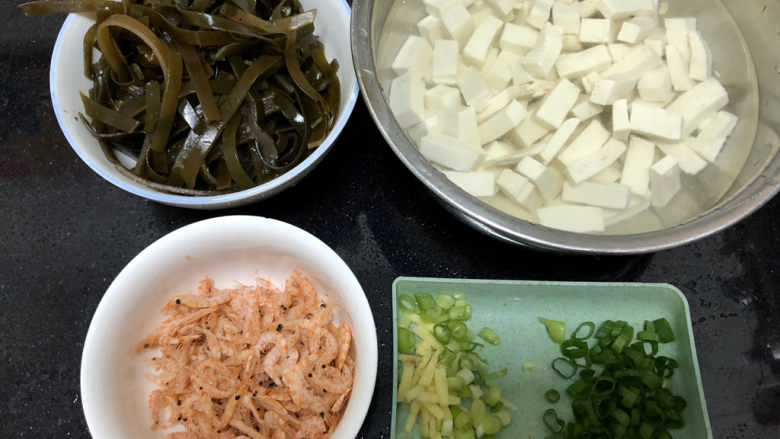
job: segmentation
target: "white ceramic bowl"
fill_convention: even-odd
[[[340,66],[338,73],[341,87],[341,105],[333,128],[323,143],[301,163],[286,173],[264,184],[245,190],[227,194],[211,196],[190,196],[176,195],[155,190],[120,173],[105,157],[98,142],[89,132],[79,119],[78,114],[84,111],[78,91],[87,92],[93,83],[83,75],[83,37],[86,31],[94,22],[94,15],[70,14],[62,26],[53,51],[50,74],[50,87],[54,111],[63,133],[73,149],[86,164],[110,183],[136,195],[162,203],[187,208],[210,209],[234,207],[270,197],[295,184],[316,166],[333,146],[353,110],[359,91],[351,57],[349,27],[351,10],[345,0],[300,0],[304,9],[317,9],[315,24],[315,33],[324,44],[327,59],[337,59]]]
[[[208,274],[218,288],[230,287],[237,282],[252,285],[257,277],[263,277],[280,286],[295,268],[309,278],[319,293],[327,297],[352,325],[354,358],[356,366],[353,389],[343,416],[333,435],[333,439],[352,439],[356,436],[364,420],[373,395],[377,365],[377,339],[373,316],[364,292],[352,272],[336,253],[313,235],[291,225],[271,219],[246,216],[228,216],[201,221],[172,232],[146,248],[123,269],[109,287],[98,307],[89,328],[84,347],[81,369],[81,390],[83,407],[90,432],[95,439],[160,439],[161,431],[151,430],[152,421],[147,399],[154,385],[143,376],[153,371],[134,349],[137,343],[162,323],[164,315],[159,311],[171,296],[182,291],[195,291],[198,281]]]

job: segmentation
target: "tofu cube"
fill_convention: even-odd
[[[549,76],[551,71],[561,52],[563,41],[563,34],[559,28],[547,22],[536,44],[526,56],[522,63],[527,71],[538,78],[545,78]]]
[[[712,65],[712,55],[708,45],[704,40],[700,32],[696,31],[689,31],[688,35],[691,54],[690,58],[689,77],[694,80],[703,81],[711,77]]]
[[[495,60],[486,69],[483,75],[491,90],[503,90],[512,79],[515,68],[518,64],[521,56],[511,51],[505,50],[501,50]]]
[[[459,47],[457,40],[449,40],[439,39],[434,44],[432,55],[432,79],[435,84],[453,85],[457,84]]]
[[[485,155],[485,151],[465,145],[455,138],[447,135],[434,132],[422,137],[419,148],[421,155],[431,162],[438,164],[457,171],[471,171],[481,162]]]
[[[687,143],[683,141],[675,142],[665,142],[659,141],[657,144],[658,148],[665,154],[675,159],[680,169],[685,173],[691,175],[696,175],[707,167],[707,161],[702,158],[691,149]]]
[[[527,110],[522,104],[514,100],[503,109],[479,125],[479,135],[483,144],[490,142],[501,137],[520,124],[527,114]]]
[[[472,67],[468,67],[459,71],[457,82],[462,95],[467,105],[475,107],[479,111],[485,107],[491,96],[491,93],[488,85],[480,73]]]
[[[442,39],[444,36],[444,32],[441,20],[435,16],[431,15],[428,15],[416,23],[416,26],[421,36],[427,40],[430,44],[434,44],[436,40]]]
[[[589,181],[596,183],[616,183],[621,176],[621,164],[618,160],[599,173],[593,176]]]
[[[577,52],[581,51],[585,48],[579,38],[578,34],[564,34],[563,37],[562,52]]]
[[[425,91],[424,94],[424,102],[426,115],[435,113],[447,108],[456,108],[461,106],[461,96],[459,90],[453,87],[438,85]]]
[[[628,103],[627,99],[621,99],[614,102],[612,106],[612,136],[617,139],[623,141],[628,141],[631,130],[628,109]]]
[[[625,74],[620,74],[600,79],[594,86],[590,96],[590,101],[599,105],[613,105],[617,100],[630,98],[637,81],[631,77]]]
[[[660,28],[655,28],[643,39],[643,44],[656,54],[659,57],[663,57],[665,54],[665,49],[667,44],[666,35],[664,30]]]
[[[598,0],[597,7],[604,17],[609,19],[616,20],[627,18],[634,15],[651,16],[655,14],[656,8],[653,0]]]
[[[568,166],[572,164],[577,160],[590,154],[596,152],[607,142],[610,137],[610,132],[606,130],[598,119],[594,119],[588,125],[558,156],[558,159],[563,165]]]
[[[402,75],[408,72],[413,72],[425,78],[430,78],[432,58],[432,49],[430,44],[422,37],[415,35],[409,35],[401,47],[392,64],[392,68],[397,75]]]
[[[490,98],[486,107],[477,114],[477,121],[480,123],[486,120],[506,107],[511,101],[517,97],[518,91],[516,87],[512,86],[503,90]]]
[[[606,45],[597,45],[579,52],[573,53],[568,53],[560,55],[555,64],[559,77],[573,79],[580,78],[592,72],[597,72],[609,67],[613,62]]]
[[[600,149],[577,159],[566,167],[566,173],[570,180],[575,184],[579,184],[587,180],[606,169],[620,158],[625,152],[627,148],[625,144],[616,139],[612,138],[607,141]]]
[[[548,22],[554,2],[551,0],[535,0],[533,5],[526,18],[528,24],[539,29],[543,29]]]
[[[682,116],[682,135],[687,136],[700,126],[702,122],[710,117],[716,112],[728,104],[729,100],[727,92],[717,79],[711,78],[696,85],[688,91],[682,94],[667,107],[668,111]]]
[[[408,72],[395,78],[391,83],[389,98],[389,106],[401,128],[408,128],[421,122],[425,116],[424,95],[426,89],[423,79],[418,75],[411,72]]]
[[[680,140],[682,137],[682,125],[683,119],[679,114],[659,108],[644,104],[634,101],[631,106],[630,124],[632,132],[640,134],[668,140]]]
[[[629,54],[631,53],[635,46],[630,46],[627,44],[621,43],[607,44],[607,48],[613,64],[623,59]]]
[[[681,187],[680,176],[680,169],[677,162],[672,157],[668,156],[655,163],[652,167],[650,172],[651,200],[652,207],[660,208],[666,206],[674,197],[679,191]]]
[[[497,176],[492,172],[471,172],[449,171],[444,171],[445,176],[456,185],[471,195],[477,197],[490,197],[496,195],[497,189],[495,182]]]
[[[667,66],[662,66],[652,71],[641,77],[637,84],[637,88],[640,98],[647,102],[654,102],[665,103],[670,101],[675,95],[672,85],[670,73]]]
[[[617,36],[617,40],[631,44],[636,44],[643,41],[654,29],[656,29],[658,24],[656,18],[649,16],[637,16],[623,23]]]
[[[671,45],[667,45],[665,49],[667,65],[669,70],[670,78],[673,88],[677,91],[685,91],[689,90],[693,87],[694,83],[689,76],[689,64],[682,56],[677,48]]]
[[[632,79],[637,80],[649,72],[662,65],[661,59],[650,49],[643,45],[638,45],[623,58],[617,61],[610,67],[600,73],[602,77],[608,77],[616,75],[626,75]]]
[[[582,43],[604,44],[614,42],[616,37],[616,30],[614,22],[608,19],[586,18],[582,18],[580,27],[579,38]]]
[[[579,88],[569,80],[562,78],[542,102],[537,111],[536,115],[537,119],[547,124],[553,128],[559,128],[567,115],[577,101],[580,94]]]
[[[517,145],[525,147],[531,147],[539,140],[549,133],[552,130],[545,124],[539,122],[533,114],[529,114],[524,118],[520,124],[510,132],[510,139]]]
[[[580,125],[581,120],[577,118],[571,118],[563,122],[548,141],[542,151],[538,154],[543,163],[549,165],[558,154],[571,137],[576,129]]]
[[[482,23],[478,25],[468,40],[467,44],[463,47],[463,57],[470,63],[474,65],[481,66],[484,62],[488,49],[492,47],[495,40],[503,26],[503,21],[491,16],[485,19]]]
[[[456,6],[460,5],[460,0],[423,0],[423,3],[428,14],[435,17],[441,17],[448,11]]]
[[[552,21],[554,25],[560,26],[563,30],[564,34],[579,34],[580,30],[580,14],[579,7],[575,4],[565,3],[561,1],[556,1],[552,7]]]
[[[521,55],[525,54],[534,47],[539,37],[539,32],[527,26],[510,23],[506,23],[501,34],[499,41],[499,47],[503,50],[509,50]]]
[[[625,209],[628,205],[630,192],[628,187],[617,183],[598,183],[585,181],[575,186],[567,182],[563,184],[562,195],[562,199],[567,202],[590,205],[591,206],[614,209]]]
[[[441,20],[450,37],[458,41],[459,47],[463,47],[466,43],[473,32],[475,27],[472,17],[468,10],[462,5],[455,5],[441,16]]]
[[[572,109],[571,112],[573,116],[583,121],[589,120],[593,117],[602,113],[603,111],[603,106],[593,103],[589,100],[589,96],[582,95],[578,101]]]
[[[675,47],[679,52],[686,64],[689,62],[691,53],[689,44],[688,33],[697,29],[697,21],[695,17],[677,17],[673,18],[665,18],[665,27],[667,43]]]
[[[542,205],[542,199],[531,182],[526,178],[519,174],[509,169],[504,169],[498,176],[496,182],[500,191],[510,198],[514,200],[523,207],[530,210],[534,210]]]
[[[719,111],[702,124],[698,136],[691,142],[691,148],[708,161],[713,162],[720,152],[726,140],[736,126],[738,118],[734,115],[725,111]]]
[[[592,91],[596,83],[601,79],[601,75],[595,71],[590,73],[589,73],[582,78],[582,86],[586,93],[590,94]]]
[[[632,193],[641,196],[648,196],[650,177],[650,169],[654,163],[655,153],[655,144],[637,136],[631,136],[625,159],[624,160],[620,183],[628,187]]]
[[[505,142],[501,141],[494,141],[485,147],[486,152],[486,156],[483,162],[483,166],[493,166],[497,161],[505,158],[517,152],[517,149]]]
[[[486,0],[493,10],[498,12],[501,17],[504,21],[509,20],[513,18],[514,11],[516,4],[516,0]]]
[[[534,184],[544,201],[548,203],[554,200],[562,190],[564,180],[561,174],[553,168],[545,165],[526,155],[518,164],[515,168],[516,172],[525,177]]]
[[[512,82],[514,86],[519,86],[530,83],[535,79],[525,68],[521,59],[516,64],[512,72]]]
[[[540,224],[550,228],[577,233],[592,233],[603,232],[605,228],[604,217],[604,212],[602,208],[591,206],[557,205],[540,208],[536,211]]]

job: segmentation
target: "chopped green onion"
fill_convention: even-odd
[[[455,340],[463,341],[468,339],[468,329],[466,325],[461,321],[456,321],[450,320],[449,324],[452,336]]]
[[[413,352],[415,344],[415,337],[414,333],[403,327],[399,327],[397,333],[398,341],[398,348],[399,352],[404,354],[411,355]]]
[[[546,398],[548,402],[555,403],[559,401],[560,399],[560,393],[553,389],[549,389],[545,394],[545,398]]]
[[[670,324],[665,318],[661,318],[652,322],[654,326],[660,342],[665,343],[673,342],[675,340],[675,336]]]
[[[449,326],[445,323],[437,323],[433,329],[433,334],[436,339],[443,344],[447,344],[450,340],[451,332]]]
[[[491,415],[483,418],[480,424],[485,435],[492,435],[497,434],[501,430],[502,424],[501,419],[495,415]]]
[[[595,323],[588,321],[579,325],[574,331],[570,337],[577,340],[585,340],[591,337],[595,330]],[[584,334],[580,334],[580,332],[583,328],[587,328],[588,332]]]
[[[565,422],[558,417],[557,412],[553,409],[549,409],[545,411],[543,417],[543,421],[550,431],[557,433],[562,432],[565,426]]]
[[[487,342],[493,345],[498,345],[500,342],[499,336],[491,329],[487,327],[483,327],[478,334],[478,336]]]
[[[419,312],[417,304],[411,296],[404,294],[398,295],[398,306],[402,309],[404,313],[415,313]]]
[[[431,294],[427,293],[416,293],[414,296],[417,303],[419,309],[423,311],[430,310],[436,308],[436,303]]]
[[[581,340],[569,339],[561,343],[560,349],[563,356],[570,359],[575,359],[582,358],[586,356],[588,352],[588,348],[587,343]]]
[[[505,367],[494,372],[490,373],[486,376],[486,381],[489,382],[503,377],[507,375],[508,371]]]
[[[565,323],[560,321],[552,320],[541,317],[537,319],[543,324],[544,324],[551,339],[557,344],[561,344],[565,339]]]
[[[575,364],[573,360],[564,357],[560,357],[553,360],[552,365],[552,369],[559,375],[563,378],[567,379],[572,377],[576,374],[577,368],[576,362]]]
[[[444,294],[437,296],[435,300],[437,305],[441,308],[445,310],[447,310],[451,308],[455,303],[455,298],[454,300],[451,296]]]

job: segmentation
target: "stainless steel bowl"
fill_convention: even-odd
[[[687,0],[683,2],[669,2],[669,16],[697,15],[699,26],[708,31],[715,58],[720,53],[728,54],[720,58],[719,72],[730,93],[752,102],[739,110],[748,128],[740,140],[753,148],[743,148],[739,162],[745,164],[734,170],[733,183],[723,188],[706,211],[677,225],[650,232],[618,235],[593,235],[572,233],[552,229],[519,219],[496,209],[460,190],[424,159],[396,121],[386,101],[383,87],[388,85],[389,72],[379,63],[380,37],[384,32],[397,37],[408,35],[420,13],[419,0],[360,0],[353,2],[351,30],[353,60],[363,97],[379,129],[392,149],[413,174],[430,190],[449,211],[471,226],[495,238],[512,243],[556,251],[609,254],[634,254],[651,252],[683,245],[717,232],[741,220],[763,205],[780,190],[780,158],[777,153],[780,146],[780,8],[780,1],[760,2],[740,2],[712,0]],[[752,91],[752,99],[745,98]]]

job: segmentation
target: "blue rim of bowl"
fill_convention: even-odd
[[[176,229],[157,239],[143,249],[130,260],[117,274],[107,288],[100,300],[91,318],[85,338],[80,359],[79,384],[79,392],[81,396],[81,403],[85,418],[89,427],[88,407],[94,407],[94,401],[90,395],[85,398],[84,383],[86,374],[84,364],[85,359],[90,352],[95,349],[94,344],[89,341],[95,338],[95,321],[104,313],[108,300],[115,296],[115,284],[118,279],[124,277],[129,268],[137,263],[140,258],[156,251],[156,249],[175,239],[180,235],[193,228],[202,227],[208,223],[219,223],[234,220],[252,221],[255,225],[266,224],[272,224],[277,227],[285,227],[293,229],[305,239],[324,249],[327,253],[335,257],[336,263],[350,275],[350,281],[354,281],[358,288],[364,294],[356,299],[368,312],[371,322],[373,337],[368,337],[369,350],[362,354],[369,358],[365,362],[370,366],[360,369],[366,372],[369,385],[363,390],[371,395],[366,405],[358,407],[356,416],[361,420],[361,424],[353,428],[356,437],[364,423],[373,402],[373,395],[376,390],[376,382],[378,366],[378,341],[376,325],[374,314],[364,288],[352,270],[343,258],[331,247],[315,235],[293,224],[267,217],[247,215],[229,215],[211,218],[191,223]],[[357,367],[355,373],[357,378]]]
[[[53,109],[61,131],[72,148],[84,163],[109,183],[135,195],[165,204],[194,208],[203,206],[218,207],[230,207],[246,201],[270,197],[295,184],[312,170],[332,148],[351,115],[359,94],[359,85],[356,77],[352,88],[344,105],[344,115],[338,119],[323,143],[302,162],[289,171],[268,182],[249,189],[220,195],[206,196],[186,196],[166,193],[149,188],[141,188],[116,177],[113,173],[105,169],[89,158],[78,145],[64,121],[55,86],[57,81],[56,68],[65,32],[76,14],[70,13],[67,17],[58,34],[52,54],[49,82]],[[347,13],[349,23],[351,19],[351,9],[345,0],[340,1]]]

